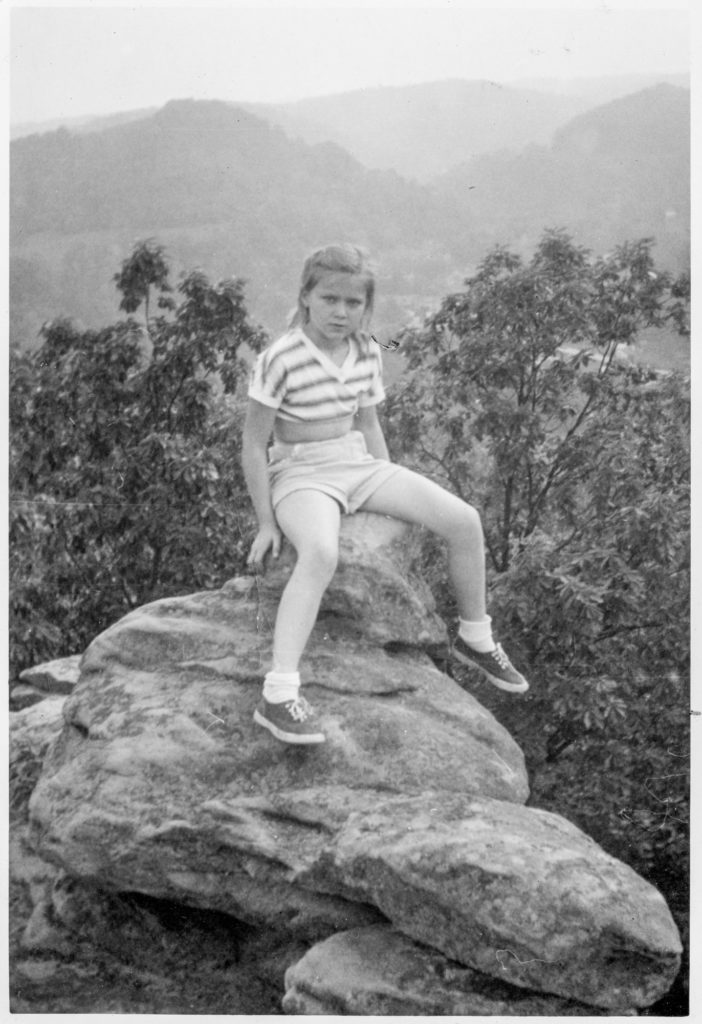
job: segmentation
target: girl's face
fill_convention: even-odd
[[[366,305],[366,284],[361,276],[343,272],[328,272],[323,274],[315,286],[302,296],[302,303],[306,308],[309,315],[304,330],[315,344],[332,347],[346,338],[361,327]]]

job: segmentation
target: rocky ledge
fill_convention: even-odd
[[[426,586],[410,573],[411,534],[389,518],[359,515],[344,519],[340,566],[324,601],[304,665],[305,692],[320,713],[328,743],[312,748],[285,747],[251,722],[270,648],[277,599],[293,564],[289,551],[262,578],[238,577],[217,591],[164,600],[137,609],[95,639],[82,657],[78,681],[65,702],[28,804],[33,852],[75,883],[108,893],[139,893],[225,914],[284,936],[307,952],[287,972],[280,1006],[288,1013],[574,1015],[635,1013],[667,992],[680,966],[681,940],[659,892],[560,816],[525,806],[529,789],[522,752],[493,716],[433,663],[426,652],[447,640]],[[37,743],[28,739],[21,747],[27,764]]]

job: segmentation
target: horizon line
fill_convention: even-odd
[[[267,106],[276,106],[306,102],[310,100],[331,99],[360,93],[413,88],[452,83],[484,83],[502,85],[513,85],[517,83],[553,82],[562,83],[608,79],[619,79],[662,76],[691,78],[691,69],[671,71],[656,70],[652,71],[608,72],[601,74],[579,74],[571,76],[553,75],[520,76],[513,79],[481,78],[463,78],[452,76],[447,78],[408,82],[403,84],[371,85],[326,93],[313,94],[295,98],[261,100],[257,99],[228,99],[211,97],[177,96],[158,102],[147,103],[142,107],[112,109],[108,111],[50,115],[34,118],[23,118],[14,120],[10,114],[8,122],[9,128],[16,128],[60,122],[71,122],[104,118],[161,108],[170,102],[187,99],[198,102],[218,102]]]

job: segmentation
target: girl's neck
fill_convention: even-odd
[[[314,345],[335,361],[343,362],[350,348],[350,336],[348,335],[342,339],[329,339],[315,330],[306,326],[302,329]],[[343,357],[339,360],[340,353]]]

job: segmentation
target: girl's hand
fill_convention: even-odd
[[[280,552],[282,537],[281,532],[275,524],[269,524],[259,528],[247,560],[247,565],[254,573],[263,573],[265,559],[270,549],[273,558],[277,558]]]

